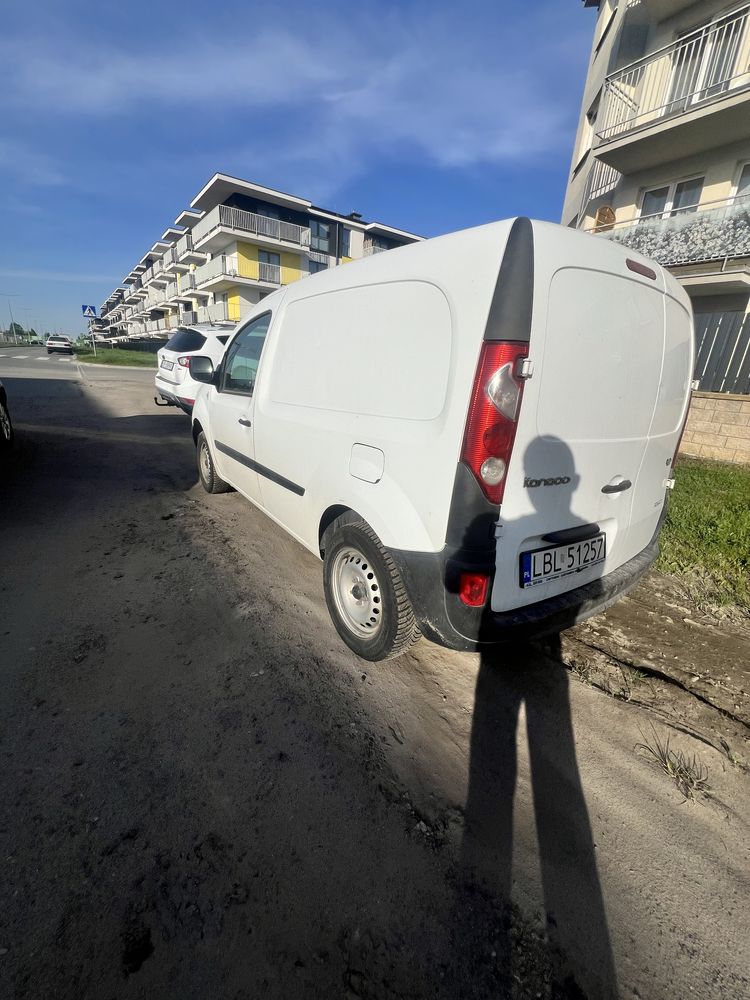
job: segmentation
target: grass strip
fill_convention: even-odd
[[[682,578],[692,598],[702,607],[734,605],[748,614],[750,605],[750,467],[681,457],[675,470],[676,486],[670,498],[669,511],[661,537],[661,552],[657,565],[661,571]]]

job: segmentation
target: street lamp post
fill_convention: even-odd
[[[8,304],[9,312],[11,320],[11,325],[10,329],[13,333],[14,337],[14,343],[17,344],[18,340],[17,335],[15,329],[15,322],[13,316],[11,305],[9,299],[12,297],[19,297],[19,293],[0,293],[0,296],[6,297],[8,300]]]

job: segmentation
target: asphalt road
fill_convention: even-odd
[[[0,996],[24,998],[257,998],[685,997],[738,998],[748,996],[748,781],[709,748],[677,734],[672,741],[710,767],[713,798],[686,804],[670,780],[633,751],[653,723],[650,716],[572,679],[553,654],[528,646],[506,651],[500,663],[421,644],[403,659],[376,666],[357,660],[339,641],[325,613],[319,563],[235,493],[211,498],[198,488],[187,417],[152,405],[151,372],[82,367],[70,360],[21,349],[0,351],[0,377],[6,386],[19,441],[0,487]]]

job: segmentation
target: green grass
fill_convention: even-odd
[[[157,368],[157,355],[153,353],[115,348],[97,348],[96,357],[89,347],[75,347],[75,355],[80,362],[142,367],[151,368]]]
[[[675,470],[676,484],[670,499],[669,513],[661,536],[661,554],[656,568],[682,578],[691,596],[699,605],[704,607],[733,605],[747,612],[750,605],[750,467],[681,458]]]

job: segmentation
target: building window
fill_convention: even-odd
[[[279,213],[277,208],[269,205],[259,204],[257,209],[256,214],[266,218],[279,220]]]
[[[277,253],[259,250],[258,255],[259,262],[263,264],[268,264],[276,266],[280,266],[280,255]]]
[[[696,212],[701,197],[704,177],[699,177],[666,185],[645,191],[642,200],[640,215],[640,220],[644,222],[653,221],[658,218]]]
[[[312,249],[328,253],[330,248],[330,225],[316,220],[311,220],[310,226],[311,232],[311,245]]]
[[[345,227],[341,227],[341,242],[339,255],[342,256],[350,257],[350,241],[351,231]]]
[[[326,260],[326,262],[309,259],[309,273],[312,274],[328,269],[328,264]]]
[[[745,200],[750,199],[750,162],[747,162],[741,169],[739,178],[737,183],[736,194],[736,198]]]

